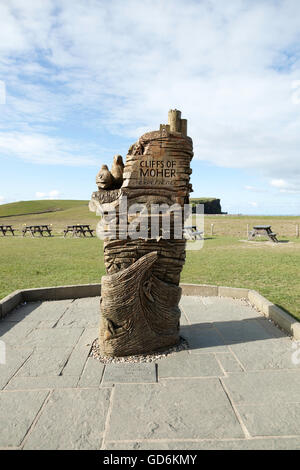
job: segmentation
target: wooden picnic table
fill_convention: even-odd
[[[77,237],[83,235],[85,238],[87,233],[92,237],[94,236],[94,230],[90,228],[90,225],[86,224],[76,224],[72,225],[68,225],[67,227],[64,231],[64,239],[68,233],[71,233],[73,237]]]
[[[195,239],[202,240],[203,238],[203,231],[199,231],[196,226],[184,226],[183,229],[183,233],[185,238],[191,240],[197,240]]]
[[[44,225],[31,225],[27,226],[27,224],[22,230],[22,235],[23,237],[26,236],[26,233],[30,233],[33,238],[36,235],[34,234],[39,234],[40,236],[44,236],[44,233],[47,233],[50,237],[52,236],[51,231],[52,233],[52,229],[49,228],[49,225],[48,225],[42,224]]]
[[[269,225],[255,225],[257,226],[253,226],[253,230],[250,233],[248,239],[250,240],[256,238],[256,236],[266,236],[273,242],[278,242],[276,235],[276,233],[272,232],[271,226]]]
[[[13,230],[12,225],[2,225],[4,224],[0,225],[0,233],[4,236],[6,236],[7,232],[13,233],[12,234],[14,237],[14,233],[16,229],[14,229]]]

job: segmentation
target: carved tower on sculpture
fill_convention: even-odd
[[[181,295],[179,284],[181,271],[185,261],[185,240],[182,235],[182,226],[184,219],[184,204],[189,203],[189,193],[193,190],[189,182],[191,173],[190,162],[193,156],[193,147],[191,138],[187,136],[187,121],[181,118],[181,112],[175,109],[169,111],[168,125],[161,124],[159,130],[147,133],[140,137],[138,141],[130,147],[124,165],[120,155],[115,156],[111,172],[104,164],[97,176],[98,191],[93,193],[89,208],[99,214],[107,214],[97,229],[99,234],[105,227],[104,252],[104,259],[107,274],[101,279],[101,309],[99,341],[102,354],[116,356],[149,353],[167,348],[178,343],[180,314],[178,305]],[[145,228],[141,237],[141,231],[132,228]]]

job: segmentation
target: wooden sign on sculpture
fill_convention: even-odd
[[[112,356],[121,356],[148,353],[168,348],[179,342],[179,331],[180,311],[178,305],[181,295],[179,284],[181,271],[185,261],[185,240],[175,227],[175,220],[181,217],[183,225],[183,206],[189,202],[189,194],[192,190],[189,180],[191,172],[190,163],[193,156],[193,147],[191,138],[187,136],[187,121],[182,118],[179,110],[169,110],[169,125],[161,125],[159,130],[144,134],[130,147],[124,166],[121,155],[115,156],[111,172],[104,164],[96,177],[98,189],[92,196],[89,208],[94,211],[115,211],[117,217],[108,220],[106,236],[104,243],[104,257],[106,272],[101,281],[101,311],[99,343],[102,354]],[[167,211],[156,215],[159,224],[158,232],[151,230],[151,208],[163,204],[167,207],[177,207],[177,212]],[[136,226],[147,223],[147,235],[143,237],[133,238],[129,229],[136,222]],[[137,204],[141,204],[148,209],[148,213],[137,213],[131,210]],[[166,239],[164,219],[171,214],[170,230]],[[116,235],[111,238],[110,234],[115,231]]]

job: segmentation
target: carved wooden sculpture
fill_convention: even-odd
[[[122,175],[123,165],[122,156],[115,156],[111,173],[104,165],[97,176],[98,191],[93,193],[89,209],[96,211],[108,211],[115,209],[116,219],[108,219],[106,237],[104,244],[104,258],[107,275],[102,277],[101,286],[101,313],[99,343],[102,354],[114,356],[149,353],[175,345],[179,340],[179,327],[180,311],[178,305],[181,295],[179,284],[181,270],[185,261],[185,242],[179,224],[180,236],[176,224],[180,218],[183,224],[183,207],[189,200],[189,194],[192,189],[189,181],[191,172],[190,163],[193,156],[192,140],[187,135],[187,124],[178,110],[170,110],[169,115],[169,125],[160,125],[160,130],[144,134],[129,150]],[[158,205],[166,204],[163,213],[158,212],[156,216],[160,223],[158,232],[151,231],[151,208],[153,204]],[[136,222],[148,227],[146,237],[131,238],[129,228]],[[145,214],[129,213],[134,204],[144,204],[148,210]],[[170,230],[167,239],[165,221],[171,213]],[[124,204],[125,196],[127,201],[127,210]],[[111,237],[115,229],[117,234]]]

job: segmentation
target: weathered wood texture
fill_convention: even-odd
[[[105,224],[104,258],[107,275],[102,278],[101,311],[99,342],[103,354],[114,356],[148,353],[172,346],[179,341],[179,326],[180,312],[178,305],[181,294],[179,284],[181,271],[185,261],[185,239],[174,230],[179,219],[183,225],[183,212],[184,204],[189,202],[189,194],[192,189],[189,180],[191,172],[190,163],[193,156],[192,140],[186,136],[187,121],[181,119],[179,110],[170,110],[169,115],[169,125],[160,125],[160,130],[145,134],[129,149],[122,176],[118,171],[118,181],[122,181],[122,186],[118,190],[106,167],[97,174],[98,191],[93,193],[90,208],[100,214],[106,211],[110,212]],[[151,227],[151,209],[153,204],[161,205],[171,209],[169,238],[165,240],[166,228],[164,221],[169,217],[170,209],[163,214],[159,212],[153,217],[160,221],[158,233],[153,234]],[[129,236],[129,229],[133,223],[139,224],[147,224],[147,236],[133,239]],[[134,204],[144,204],[149,212],[142,215],[130,211]],[[118,156],[119,170],[123,165],[122,159]],[[103,228],[103,223],[97,231],[98,236]],[[125,195],[127,199],[124,206]]]

